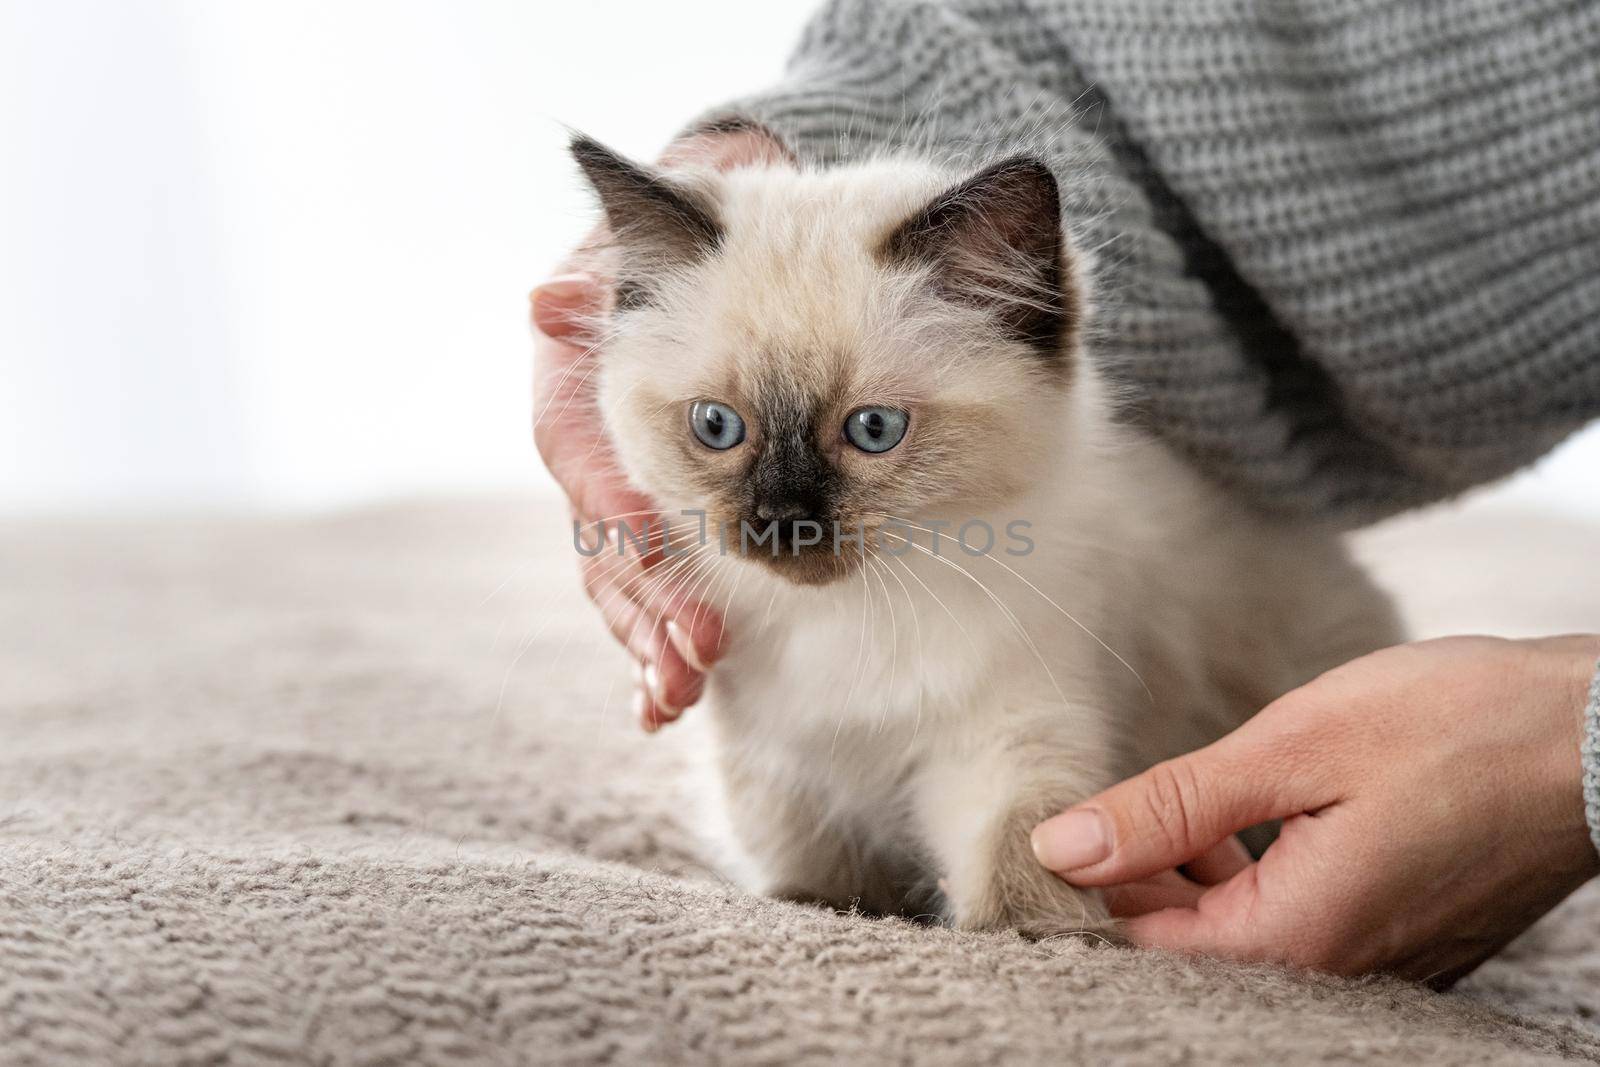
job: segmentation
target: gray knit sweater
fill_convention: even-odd
[[[725,110],[770,124],[804,156],[827,160],[906,145],[956,159],[1013,150],[1039,153],[1058,169],[1066,221],[1079,247],[1095,253],[1098,357],[1133,396],[1128,416],[1147,425],[1217,478],[1273,508],[1316,514],[1350,526],[1456,494],[1527,465],[1600,412],[1600,2],[1568,0],[833,0],[810,23],[782,84]],[[1600,848],[1600,677],[1596,681],[1585,752],[1589,822]]]

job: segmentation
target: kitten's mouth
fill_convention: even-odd
[[[850,540],[836,541],[830,532],[825,532],[818,538],[815,527],[827,528],[818,522],[812,529],[780,529],[776,535],[760,543],[745,543],[740,546],[741,555],[796,584],[820,586],[845,578],[858,568],[861,555],[860,548]]]
[[[763,565],[773,572],[799,585],[825,585],[848,576],[856,569],[858,557],[853,555],[853,549],[847,547],[836,553],[831,546],[808,546],[799,548],[798,552],[791,546],[780,546],[777,556],[760,552],[749,553],[748,558]]]

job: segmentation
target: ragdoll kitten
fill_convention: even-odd
[[[657,173],[580,137],[572,151],[598,194],[614,238],[615,306],[606,316],[599,394],[606,426],[627,476],[667,512],[704,511],[707,532],[669,566],[725,615],[729,643],[695,716],[710,719],[734,871],[758,891],[879,912],[942,915],[961,928],[1018,930],[1037,936],[1109,927],[1102,900],[1052,877],[1031,856],[1028,831],[1038,821],[1157,761],[1203,745],[1320,671],[1399,639],[1390,607],[1329,532],[1310,524],[1263,518],[1215,488],[1154,441],[1113,423],[1105,384],[1082,346],[1086,271],[1062,234],[1057,181],[1041,161],[1013,157],[967,174],[904,158],[819,169],[785,162],[714,173]]]

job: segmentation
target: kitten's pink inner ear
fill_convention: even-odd
[[[745,167],[796,168],[800,164],[798,158],[783,140],[772,130],[763,124],[742,117],[706,125],[676,141],[664,151],[660,161],[664,167],[708,167],[720,171],[729,171]]]

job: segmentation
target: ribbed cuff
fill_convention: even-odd
[[[1585,720],[1585,733],[1582,748],[1582,757],[1584,770],[1583,787],[1586,816],[1592,840],[1597,850],[1600,850],[1600,665],[1597,665],[1597,672],[1591,684]]]

